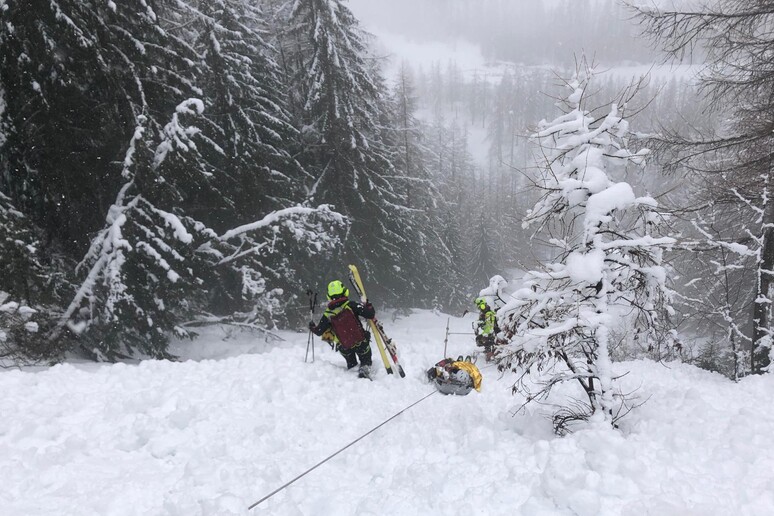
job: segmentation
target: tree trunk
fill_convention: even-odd
[[[771,344],[771,296],[772,280],[774,280],[774,200],[769,199],[765,207],[763,223],[763,239],[760,260],[758,264],[758,286],[753,311],[753,340],[751,358],[751,370],[753,374],[763,374],[770,363],[769,355]]]

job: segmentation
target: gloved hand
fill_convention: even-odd
[[[312,321],[310,322],[309,322],[308,326],[310,330],[311,331],[315,329],[316,327],[316,323]]]

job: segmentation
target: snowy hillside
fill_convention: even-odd
[[[269,344],[254,335],[212,329],[184,353],[197,359],[181,362],[149,361],[134,365],[62,365],[40,372],[7,371],[0,374],[0,473],[2,514],[7,516],[64,515],[218,515],[241,514],[302,515],[500,515],[644,515],[774,515],[774,450],[768,442],[774,433],[774,376],[751,377],[736,385],[722,377],[684,365],[637,362],[617,364],[624,388],[634,390],[647,404],[626,418],[620,431],[594,427],[565,438],[553,437],[549,423],[536,414],[509,414],[520,401],[511,395],[508,381],[479,361],[484,377],[482,392],[459,398],[432,395],[249,512],[247,507],[433,391],[423,378],[423,371],[442,357],[446,316],[420,311],[395,323],[385,316],[386,330],[397,340],[408,375],[405,379],[388,377],[381,368],[372,383],[344,370],[344,360],[317,341],[315,363],[304,363],[307,334],[284,332],[284,342]],[[468,336],[451,336],[448,353],[455,356],[475,351]],[[452,331],[469,332],[471,319],[451,318]]]

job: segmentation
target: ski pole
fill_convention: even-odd
[[[317,293],[313,293],[311,289],[308,289],[307,292],[309,299],[310,319],[314,320],[314,310],[316,305]],[[309,353],[310,345],[312,352],[312,361],[313,363],[315,358],[314,345],[314,338],[312,330],[310,328],[309,332],[306,353],[305,358],[305,362],[307,362]]]
[[[317,302],[317,294],[315,291],[310,307],[312,320],[314,320],[315,310]],[[314,341],[314,336],[310,329],[310,332],[312,340],[312,361],[313,363],[315,358]]]

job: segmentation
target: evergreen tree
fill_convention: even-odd
[[[385,138],[395,150],[393,161],[396,173],[402,179],[406,204],[409,211],[406,215],[406,236],[410,246],[402,256],[403,280],[413,285],[412,298],[418,303],[446,309],[457,308],[465,295],[466,282],[455,271],[460,269],[454,258],[454,253],[451,248],[459,241],[459,234],[448,235],[454,231],[442,217],[450,212],[449,203],[437,185],[441,184],[433,174],[433,153],[426,141],[426,134],[429,130],[415,116],[417,101],[409,69],[404,64],[399,72],[391,104],[393,112],[388,124],[393,128]]]
[[[495,238],[493,227],[494,225],[490,215],[485,212],[481,212],[478,216],[471,239],[469,262],[469,267],[471,279],[476,284],[482,284],[487,282],[495,273],[498,267],[496,262],[497,250],[494,242]]]
[[[457,296],[454,302],[456,307],[465,306],[472,295],[474,285],[469,270],[471,244],[474,234],[474,221],[484,208],[476,200],[482,198],[475,192],[483,186],[475,177],[475,168],[468,149],[467,136],[456,124],[446,128],[442,117],[435,122],[434,133],[434,153],[438,156],[434,170],[434,181],[438,184],[444,204],[440,206],[439,216],[444,229],[441,234],[450,262],[447,272],[437,271],[447,276],[448,282],[457,287],[448,291]]]
[[[302,196],[302,181],[311,178],[291,155],[299,152],[298,133],[293,127],[287,106],[287,97],[280,83],[280,68],[274,59],[275,51],[263,40],[265,16],[256,6],[233,0],[224,0],[212,3],[176,4],[179,19],[193,18],[196,36],[194,45],[201,57],[199,82],[205,109],[195,122],[207,152],[182,154],[172,159],[195,159],[197,163],[167,168],[176,178],[198,167],[213,174],[206,184],[177,183],[186,200],[183,211],[219,233],[260,220],[270,212],[291,208]],[[307,246],[291,233],[276,235],[272,253],[240,253],[239,249],[263,248],[263,238],[253,241],[250,234],[240,235],[238,249],[229,250],[229,244],[214,245],[227,256],[235,252],[239,260],[228,260],[229,266],[218,265],[219,277],[211,278],[208,311],[224,318],[232,314],[242,321],[275,323],[288,313],[262,302],[267,310],[257,309],[254,302],[262,297],[255,292],[286,292],[286,302],[293,303],[297,294],[309,286],[314,270],[298,262],[308,258]]]
[[[211,200],[215,198],[217,177],[209,172],[206,156],[213,143],[195,124],[205,122],[202,102],[192,98],[180,105],[162,132],[157,134],[142,124],[137,127],[126,154],[122,176],[126,182],[108,213],[105,227],[93,240],[89,252],[76,270],[82,282],[49,338],[53,342],[66,332],[80,336],[80,349],[97,360],[110,360],[130,356],[167,357],[167,347],[170,335],[191,336],[183,323],[197,318],[213,299],[210,290],[230,280],[236,293],[232,297],[231,310],[247,309],[236,322],[273,326],[271,315],[279,306],[277,298],[283,291],[269,287],[270,272],[292,277],[294,270],[285,263],[282,270],[264,258],[295,239],[297,248],[311,246],[311,254],[329,249],[335,240],[329,225],[342,223],[341,218],[324,207],[316,209],[299,207],[274,212],[263,219],[231,229],[220,236],[203,222],[192,217],[178,207],[167,210],[162,206],[190,206],[191,200],[187,187],[193,184],[196,191],[209,191]],[[256,234],[260,229],[267,232],[261,236]]]
[[[136,355],[162,358],[167,356],[166,349],[170,332],[185,333],[176,323],[197,305],[194,300],[201,292],[194,287],[203,281],[198,274],[202,269],[193,253],[195,237],[200,243],[214,235],[202,225],[159,208],[144,192],[154,192],[154,185],[179,199],[179,193],[157,171],[171,155],[184,154],[195,149],[188,135],[194,132],[180,125],[178,116],[190,110],[190,103],[181,106],[164,132],[159,145],[154,145],[156,135],[147,126],[147,120],[141,116],[123,162],[123,177],[127,181],[108,212],[104,229],[93,239],[90,249],[75,271],[84,279],[48,339],[55,341],[66,331],[80,337],[80,348],[87,355],[100,360],[113,360]]]
[[[270,46],[262,40],[262,14],[254,6],[233,0],[211,2],[130,0],[122,3],[66,0],[61,2],[4,3],[0,28],[0,87],[9,103],[3,113],[0,191],[42,228],[43,257],[61,244],[72,257],[83,258],[76,272],[80,286],[58,298],[60,306],[46,308],[57,322],[37,332],[47,344],[71,342],[66,337],[78,335],[79,349],[96,358],[112,360],[127,355],[164,357],[170,333],[186,334],[180,324],[209,310],[225,317],[239,311],[239,320],[271,325],[284,316],[277,303],[281,292],[302,289],[306,261],[330,247],[337,235],[318,236],[342,221],[327,208],[296,207],[305,173],[291,154],[298,151],[297,133],[292,126]],[[46,276],[61,276],[49,259]],[[233,235],[234,228],[256,227]]]
[[[64,248],[76,254],[88,243],[87,234],[101,225],[101,220],[121,184],[119,172],[114,163],[120,160],[139,116],[144,114],[152,123],[159,114],[164,118],[178,102],[177,97],[190,93],[193,51],[178,39],[171,37],[158,25],[158,14],[149,3],[139,0],[118,3],[68,0],[59,2],[15,1],[5,2],[0,27],[0,80],[7,104],[2,121],[2,130],[8,138],[0,150],[1,168],[0,187],[18,207],[47,232],[57,235]]]
[[[42,243],[43,232],[32,224],[26,216],[16,209],[9,198],[0,193],[0,262],[4,268],[0,278],[0,358],[10,358],[21,362],[45,360],[62,352],[67,347],[68,341],[48,343],[43,336],[52,325],[52,312],[60,300],[60,296],[66,288],[68,278],[56,271],[65,270],[65,266],[56,262],[62,258],[45,252]]]
[[[208,104],[205,116],[213,124],[211,138],[218,143],[223,152],[216,160],[219,176],[233,193],[233,204],[224,214],[224,220],[232,224],[251,221],[268,210],[286,207],[301,196],[300,186],[304,171],[290,154],[297,144],[297,133],[293,127],[279,79],[279,67],[271,56],[271,50],[263,38],[263,14],[256,6],[237,0],[220,0],[203,4],[204,26],[196,46],[201,47],[204,76],[200,78]]]
[[[405,290],[401,267],[404,253],[417,251],[405,235],[409,212],[405,195],[396,180],[391,162],[393,150],[386,145],[379,122],[387,117],[381,80],[369,62],[365,38],[350,10],[339,0],[295,0],[289,13],[291,45],[287,52],[295,74],[297,104],[302,106],[301,123],[307,151],[302,157],[304,166],[316,176],[309,188],[309,197],[316,201],[334,205],[336,210],[351,218],[352,226],[339,259],[362,263],[364,271],[376,281],[378,296],[391,292],[393,300]]]

